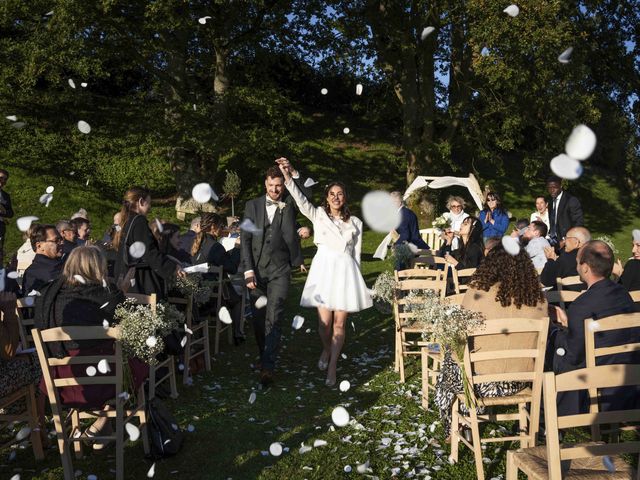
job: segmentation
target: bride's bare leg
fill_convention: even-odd
[[[320,359],[323,363],[328,363],[331,351],[332,326],[334,318],[334,314],[332,311],[322,307],[318,307],[318,314],[319,320],[318,325],[318,329],[323,349]]]
[[[327,375],[327,383],[331,385],[335,384],[336,380],[336,376],[337,362],[343,347],[345,339],[346,331],[345,327],[348,313],[344,311],[335,311],[333,314],[333,325],[331,341],[331,353]]]

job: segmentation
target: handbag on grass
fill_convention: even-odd
[[[162,402],[157,397],[147,401],[147,431],[150,447],[150,455],[154,460],[175,455],[180,451],[184,440],[184,434],[173,416]]]

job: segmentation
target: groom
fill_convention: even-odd
[[[250,292],[254,329],[260,353],[261,361],[260,381],[264,387],[273,383],[273,374],[281,333],[280,326],[284,317],[285,302],[288,292],[291,275],[291,268],[300,266],[303,262],[303,258],[297,231],[295,201],[289,196],[284,196],[285,189],[283,175],[278,166],[272,166],[267,171],[265,177],[266,195],[247,202],[244,212],[244,219],[252,222],[255,228],[246,228],[241,231],[241,263],[244,269],[245,283]],[[297,185],[307,195],[307,190],[299,181],[298,172],[291,172]],[[263,296],[267,297],[266,307],[256,303]]]

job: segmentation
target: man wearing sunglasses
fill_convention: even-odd
[[[36,254],[32,263],[25,271],[23,278],[23,293],[26,297],[32,290],[39,290],[49,282],[59,277],[62,271],[64,263],[62,259],[63,252],[62,249],[63,239],[58,232],[54,225],[37,225],[32,230],[30,237],[31,244],[33,249]]]
[[[0,260],[4,265],[4,243],[6,232],[6,224],[10,218],[12,218],[14,214],[12,207],[10,196],[4,189],[9,177],[8,171],[4,169],[0,169]]]

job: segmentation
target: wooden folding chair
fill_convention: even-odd
[[[640,343],[625,343],[613,346],[601,347],[596,347],[595,342],[596,334],[616,330],[622,330],[634,328],[640,328],[640,313],[630,313],[628,314],[621,314],[603,318],[597,320],[589,319],[584,319],[585,345],[586,367],[595,367],[598,362],[598,358],[615,354],[619,354],[635,352],[640,352]],[[598,425],[592,426],[592,439],[598,442],[601,438],[601,433]],[[599,407],[597,402],[591,402],[590,407],[590,413],[597,413]],[[589,390],[590,398],[597,399],[597,388]],[[606,433],[616,432],[617,428],[608,431]]]
[[[534,446],[539,428],[539,419],[542,378],[549,319],[504,318],[487,320],[483,327],[469,335],[464,356],[464,368],[468,379],[472,405],[468,405],[464,393],[458,394],[452,406],[451,429],[451,459],[457,462],[459,441],[474,451],[477,479],[484,480],[483,457],[481,445],[487,443],[519,441],[522,447]],[[475,386],[492,382],[526,382],[532,385],[510,396],[494,397],[478,397]],[[480,434],[480,422],[518,421],[519,434],[514,436],[482,438]],[[476,406],[483,407],[489,410],[500,407],[518,406],[518,413],[498,413],[490,412],[478,415]],[[462,427],[471,429],[471,441],[466,440]],[[459,407],[464,404],[467,408],[468,413],[461,412]],[[526,344],[534,344],[535,348],[526,348]],[[473,341],[473,352],[469,347]]]
[[[220,321],[219,316],[219,311],[223,305],[224,293],[224,288],[233,288],[229,280],[226,280],[222,265],[217,267],[211,266],[209,272],[215,274],[216,279],[212,286],[209,303],[213,306],[208,315],[211,319],[208,324],[210,328],[215,328],[214,341],[214,354],[217,355],[220,349],[220,338],[223,332],[227,331],[227,340],[229,345],[233,344],[233,324],[226,324]]]
[[[584,414],[558,416],[557,405],[557,393],[589,389],[590,393],[605,388],[640,385],[640,365],[616,364],[584,368],[557,375],[552,372],[544,373],[544,398],[546,446],[507,451],[506,480],[517,480],[519,471],[524,472],[529,478],[558,480],[565,479],[627,479],[638,478],[638,473],[619,455],[640,454],[640,442],[634,440],[617,443],[609,442],[565,443],[571,436],[565,435],[561,443],[559,431],[563,429],[597,427],[601,425],[640,421],[640,409],[600,412],[592,412]],[[597,402],[597,397],[590,400]]]
[[[465,293],[459,293],[461,294],[457,294],[449,295],[445,297],[445,301],[453,305],[461,305],[465,295]]]
[[[454,267],[451,269],[454,285],[454,290],[456,294],[463,293],[469,288],[467,282],[461,283],[461,279],[469,279],[475,273],[476,269],[474,268],[461,269],[459,270]]]
[[[633,291],[629,292],[630,295],[634,303],[636,303],[640,302],[640,290],[636,290],[638,291]]]
[[[421,229],[420,234],[423,239],[429,246],[432,250],[436,251],[440,248],[442,244],[442,240],[440,236],[440,230],[433,228],[428,228],[426,229]]]
[[[36,386],[32,384],[20,388],[8,395],[0,399],[0,410],[5,412],[11,409],[17,411],[13,413],[0,413],[0,425],[4,426],[13,422],[27,422],[31,430],[30,435],[31,444],[36,460],[43,460],[45,456],[41,439],[39,432],[39,418],[37,410],[36,395]],[[12,439],[0,445],[0,449],[4,449],[16,441]]]
[[[405,378],[404,357],[411,355],[423,355],[421,347],[429,344],[422,339],[422,335],[425,330],[423,326],[411,326],[409,321],[415,317],[415,313],[411,311],[411,307],[412,301],[406,296],[413,290],[419,292],[423,292],[427,290],[434,290],[437,294],[441,294],[445,287],[445,279],[436,280],[410,279],[400,280],[399,272],[395,272],[395,278],[398,286],[394,292],[394,304],[393,306],[396,330],[395,339],[395,359],[396,369],[400,374],[400,381],[404,384]],[[432,352],[434,357],[440,358],[439,352]],[[427,352],[427,356],[431,358],[431,353]]]
[[[26,350],[34,347],[33,339],[31,333],[31,329],[34,328],[34,309],[35,297],[25,297],[23,298],[18,298],[16,304],[16,312],[20,326],[20,344],[23,350]]]
[[[192,294],[185,298],[181,297],[169,297],[168,302],[175,305],[182,305],[185,309],[185,324],[191,333],[187,332],[186,337],[186,343],[184,349],[184,363],[183,384],[188,384],[190,376],[190,361],[200,355],[204,355],[205,369],[211,371],[211,363],[208,318],[205,316],[197,325],[193,321],[193,313],[194,303]]]
[[[584,284],[579,275],[573,275],[575,276],[561,277],[556,278],[557,289],[561,291],[567,289],[567,287],[576,286],[576,285],[580,286]]]
[[[113,418],[116,423],[115,434],[94,436],[90,438],[99,441],[116,441],[116,478],[120,480],[124,479],[124,455],[125,423],[129,422],[135,417],[139,422],[145,453],[150,453],[146,431],[146,418],[144,388],[139,389],[135,408],[125,409],[126,400],[120,394],[123,390],[123,358],[121,344],[116,340],[118,335],[117,328],[89,327],[75,326],[73,327],[60,327],[44,330],[33,329],[32,333],[42,370],[52,411],[58,444],[64,471],[64,480],[75,480],[74,471],[70,449],[74,449],[78,458],[82,458],[82,442],[86,440],[82,436],[80,421],[102,417]],[[67,387],[78,386],[101,386],[113,386],[115,408],[90,408],[84,409],[68,407],[61,402],[60,390]],[[81,355],[70,357],[58,358],[49,354],[47,343],[69,341],[87,341],[114,341],[114,351],[113,355]],[[53,367],[68,365],[97,365],[103,359],[109,363],[111,370],[105,374],[101,373],[91,377],[78,377],[54,378]]]
[[[169,355],[167,359],[154,365],[150,365],[149,378],[149,399],[155,398],[157,386],[169,379],[170,391],[170,396],[174,399],[178,397],[175,362],[175,356]],[[154,312],[156,311],[157,302],[157,298],[156,294],[149,295],[133,293],[126,293],[125,297],[135,300],[137,304],[145,305],[149,305]],[[168,368],[168,373],[159,379],[157,377],[157,371],[164,367]]]
[[[555,291],[545,291],[544,293],[549,304],[557,304],[564,310],[568,309],[566,303],[570,303],[576,300],[584,291],[578,291],[580,292],[565,290],[559,290]]]
[[[428,254],[426,255],[422,254],[415,257],[411,262],[411,269],[432,269],[440,271],[444,277],[446,277],[451,266],[443,257],[435,256],[437,255]]]

